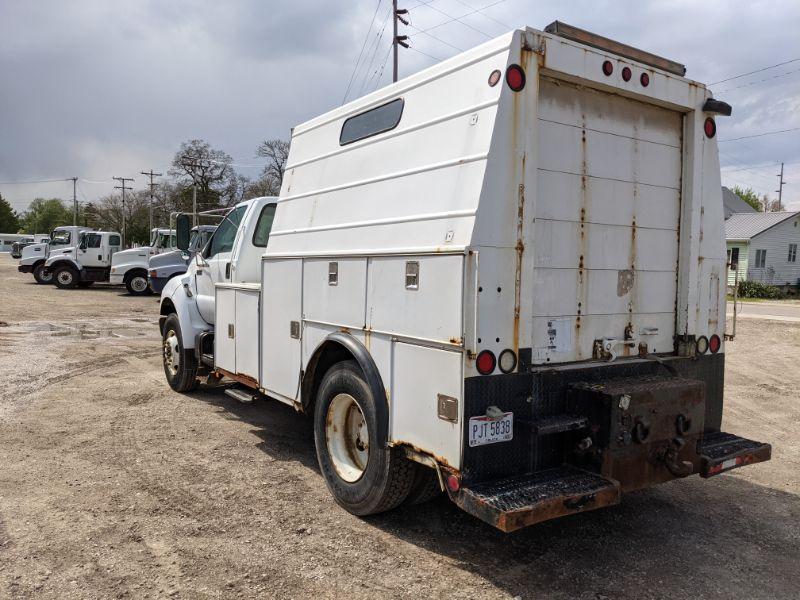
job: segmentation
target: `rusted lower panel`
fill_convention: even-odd
[[[253,378],[246,375],[236,374],[217,367],[216,372],[223,376],[238,382],[246,386],[257,390],[259,387],[258,382]]]
[[[462,509],[504,532],[509,532],[543,521],[616,504],[620,502],[620,488],[617,482],[587,471],[567,466],[537,472],[462,489],[449,496]]]

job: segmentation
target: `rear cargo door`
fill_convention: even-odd
[[[538,167],[534,217],[533,361],[537,363],[578,361],[592,358],[594,340],[632,336],[646,343],[650,352],[672,352],[675,323],[682,153],[682,114],[610,93],[544,77],[540,81],[538,124]],[[618,355],[637,354],[637,348],[618,346]]]

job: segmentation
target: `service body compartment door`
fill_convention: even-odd
[[[214,341],[214,356],[215,366],[235,374],[236,370],[236,289],[218,287],[215,291],[216,302],[215,300],[216,322]]]
[[[235,356],[236,362],[236,373],[250,378],[255,381],[259,381],[259,303],[260,291],[256,289],[236,289],[236,332]]]
[[[537,186],[534,215],[533,363],[580,361],[592,358],[594,341],[603,338],[623,339],[627,333],[647,344],[649,352],[669,352],[673,350],[681,193],[683,117],[680,113],[574,84],[542,77],[539,97]],[[624,350],[636,354],[636,348]]]

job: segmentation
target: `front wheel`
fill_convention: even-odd
[[[357,363],[352,360],[336,364],[325,374],[319,388],[315,404],[314,419],[315,444],[319,465],[328,487],[337,503],[352,514],[363,516],[392,510],[405,500],[414,482],[415,465],[406,459],[398,450],[387,445],[388,419],[379,416],[385,414],[376,403],[386,400],[374,397]]]
[[[149,294],[150,290],[146,274],[141,274],[137,273],[125,279],[125,285],[128,292],[132,295],[139,296]]]
[[[72,267],[68,266],[60,266],[53,273],[53,280],[56,286],[61,289],[72,289],[76,287],[80,280],[80,275],[78,271]]]
[[[43,263],[36,266],[33,271],[33,275],[36,283],[41,284],[49,284],[53,283],[53,274],[51,270],[45,267]]]
[[[184,349],[179,319],[177,315],[173,313],[166,320],[163,327],[162,348],[163,363],[165,375],[170,386],[173,390],[183,393],[192,391],[198,387],[197,373],[198,365],[192,349]]]

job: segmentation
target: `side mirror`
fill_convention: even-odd
[[[188,215],[184,214],[179,214],[176,219],[176,232],[177,246],[180,250],[187,251],[190,243],[190,237],[191,223]]]
[[[87,241],[85,237],[81,240],[81,241],[79,245],[79,249],[84,250],[88,249],[87,248]]]

